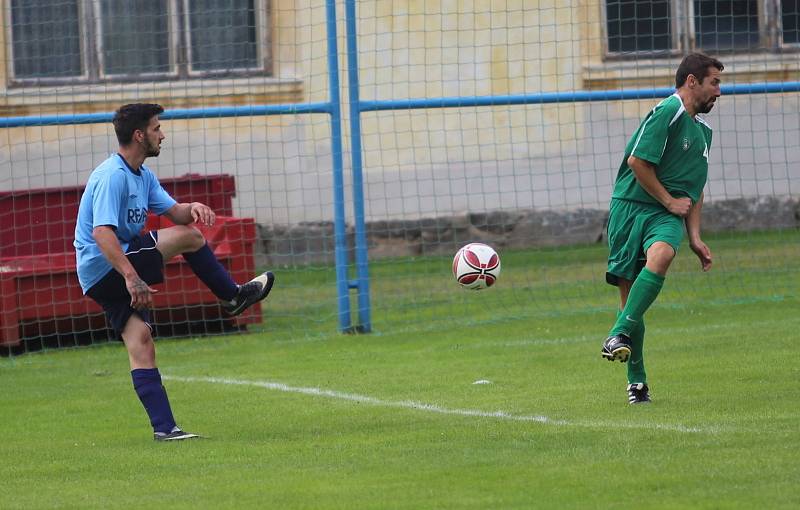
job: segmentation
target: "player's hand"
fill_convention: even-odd
[[[692,202],[690,198],[686,197],[680,198],[674,198],[668,203],[667,208],[669,212],[680,217],[686,217],[688,214],[692,206]]]
[[[190,212],[192,217],[195,222],[207,226],[214,226],[216,215],[211,208],[199,202],[193,202],[190,207]]]
[[[690,246],[693,252],[697,255],[700,260],[703,272],[709,271],[712,265],[712,256],[710,250],[706,244],[702,241],[698,241],[690,244]]]
[[[140,277],[136,276],[126,280],[126,287],[131,297],[131,301],[130,306],[137,310],[141,310],[148,309],[153,307],[153,294],[159,291],[150,287],[140,278]]]

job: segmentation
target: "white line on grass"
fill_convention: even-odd
[[[643,423],[639,424],[614,422],[610,423],[595,421],[571,421],[555,419],[540,415],[514,415],[504,411],[487,411],[467,409],[450,409],[434,404],[428,404],[409,400],[395,401],[384,400],[368,396],[310,387],[296,387],[277,382],[263,381],[254,381],[213,377],[187,377],[162,375],[162,379],[180,382],[192,383],[197,382],[226,385],[258,387],[270,390],[336,399],[363,403],[381,407],[404,408],[440,414],[497,419],[524,422],[534,422],[548,425],[596,428],[619,428],[669,431],[687,433],[716,433],[717,429],[704,429],[676,424]]]

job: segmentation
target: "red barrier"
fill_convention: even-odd
[[[24,337],[102,329],[106,327],[102,309],[90,299],[83,296],[77,278],[73,240],[76,214],[82,188],[54,188],[0,193],[0,206],[4,212],[0,228],[0,345],[15,345]],[[254,274],[254,247],[256,236],[255,221],[251,218],[235,218],[225,215],[232,212],[231,198],[235,195],[232,176],[190,176],[163,180],[164,186],[178,201],[200,201],[209,205],[219,214],[214,227],[200,227],[215,254],[237,282],[248,281]],[[179,255],[165,264],[165,283],[156,287],[161,291],[154,296],[155,322],[192,322],[224,319],[236,326],[262,322],[260,305],[255,305],[236,318],[227,318],[219,307],[217,299],[195,276]],[[152,230],[172,226],[168,219],[150,215],[145,228]]]
[[[69,252],[73,251],[74,229],[83,186],[35,189],[0,192],[0,236],[0,258]],[[226,174],[210,175],[187,174],[181,177],[162,179],[161,183],[165,190],[179,202],[199,201],[205,203],[220,216],[233,216],[232,199],[235,195],[234,177]]]

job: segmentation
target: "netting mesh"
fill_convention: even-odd
[[[668,1],[589,1],[585,2],[459,1],[398,2],[386,0],[356,4],[357,54],[361,101],[385,101],[388,106],[361,113],[361,132],[350,132],[346,79],[341,85],[346,229],[341,243],[348,251],[348,274],[353,275],[353,196],[350,139],[360,135],[364,178],[364,208],[369,252],[372,325],[376,331],[405,327],[443,327],[451,320],[500,320],[574,307],[613,307],[614,293],[602,283],[605,266],[604,229],[609,197],[627,140],[658,99],[575,101],[572,92],[673,87],[676,67],[685,53],[700,49],[719,57],[725,65],[722,84],[786,83],[788,92],[724,95],[707,118],[714,130],[703,228],[725,251],[717,271],[697,281],[693,259],[678,257],[669,290],[684,299],[698,294],[696,285],[711,286],[722,299],[743,299],[759,288],[775,296],[796,293],[800,118],[797,2]],[[211,294],[199,286],[179,257],[167,265],[168,283],[157,304],[157,321],[166,333],[288,329],[300,333],[337,328],[338,300],[334,266],[335,162],[330,115],[321,113],[254,116],[220,115],[217,108],[330,102],[326,3],[258,0],[141,2],[134,11],[126,1],[10,1],[4,26],[6,52],[4,118],[62,116],[111,111],[127,102],[158,102],[168,109],[208,109],[207,118],[165,120],[162,154],[146,162],[179,199],[209,201],[229,222],[207,236],[238,279],[269,267],[279,276],[275,291],[266,304],[239,321],[224,317]],[[103,315],[77,288],[71,244],[77,202],[91,170],[118,147],[110,123],[55,125],[32,123],[0,132],[0,185],[2,253],[2,344],[60,345],[79,334],[96,341],[109,337]],[[477,295],[459,291],[450,274],[450,259],[458,247],[474,240],[492,244],[504,260],[498,287]],[[566,94],[559,103],[438,108],[436,98],[535,97],[551,93]],[[343,23],[339,23],[338,60],[343,74],[347,68]],[[403,101],[431,99],[431,104],[404,110]],[[336,4],[341,22],[345,6]]]

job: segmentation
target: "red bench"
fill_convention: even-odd
[[[77,278],[73,242],[75,223],[82,187],[66,187],[4,192],[0,192],[0,286],[0,345],[16,345],[23,339],[48,335],[104,329],[106,325],[102,309],[90,299],[83,296]],[[253,218],[232,218],[232,199],[235,195],[234,178],[228,175],[187,175],[182,177],[161,180],[164,187],[179,202],[200,201],[212,207],[218,215],[214,227],[200,227],[214,252],[236,281],[247,281],[254,273],[255,222]],[[166,262],[165,281],[154,298],[154,323],[225,321],[236,327],[261,322],[261,307],[257,304],[236,318],[227,318],[220,308],[216,298],[194,275],[181,256]],[[150,215],[145,228],[152,230],[172,225],[167,219]]]

